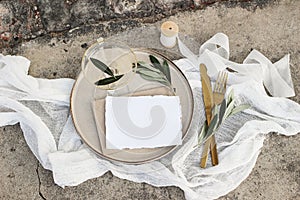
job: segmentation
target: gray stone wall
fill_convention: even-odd
[[[148,23],[153,22],[177,13],[181,11],[190,11],[204,8],[208,5],[218,2],[222,2],[231,7],[237,5],[250,9],[261,7],[273,0],[88,0],[27,0],[5,1],[0,1],[0,50],[6,49],[11,49],[24,40],[29,40],[46,35],[51,37],[64,34],[73,29],[80,30],[80,32],[86,32],[92,29],[98,29],[99,32],[105,32],[105,29],[116,32],[121,31],[126,27],[134,27],[140,22]],[[8,53],[14,53],[12,50]]]

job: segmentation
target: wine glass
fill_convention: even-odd
[[[95,91],[99,89],[105,91],[113,91],[122,87],[128,84],[128,83],[134,76],[137,66],[136,56],[130,47],[123,43],[118,41],[110,40],[105,40],[100,37],[95,44],[88,48],[83,57],[82,62],[82,69],[85,79],[95,87]]]

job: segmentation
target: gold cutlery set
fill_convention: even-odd
[[[226,87],[228,75],[227,72],[223,71],[224,72],[219,72],[214,88],[214,90],[212,90],[210,79],[207,73],[207,70],[205,65],[204,64],[200,64],[200,72],[202,87],[202,91],[205,109],[205,112],[207,121],[207,125],[208,127],[213,117],[212,113],[213,107],[219,105],[223,101],[226,90]],[[213,133],[206,141],[204,145],[201,158],[200,165],[201,168],[205,168],[207,163],[208,155],[209,151],[210,152],[212,165],[214,166],[218,164],[218,158],[217,147],[214,134]]]

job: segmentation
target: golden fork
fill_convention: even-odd
[[[226,90],[226,87],[228,76],[227,72],[223,71],[221,72],[219,72],[214,88],[213,95],[213,99],[214,105],[219,105],[223,101]],[[209,148],[210,150],[211,155],[212,161],[211,159],[213,167],[214,166],[218,164],[218,159],[217,148],[216,144],[215,137],[213,134],[205,143],[203,150],[200,166],[205,169],[208,155]]]

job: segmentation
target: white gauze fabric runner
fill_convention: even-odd
[[[267,133],[275,132],[289,136],[300,132],[300,105],[285,98],[294,94],[289,68],[289,56],[286,56],[274,64],[256,50],[252,51],[242,65],[229,61],[229,45],[227,36],[223,34],[217,34],[201,46],[199,56],[194,55],[179,39],[178,42],[181,53],[188,58],[175,61],[188,79],[193,89],[195,104],[195,110],[190,131],[181,146],[167,156],[157,161],[140,165],[128,165],[109,161],[99,158],[84,145],[75,131],[69,112],[69,97],[74,80],[68,79],[59,79],[51,80],[35,78],[28,75],[28,71],[30,63],[26,58],[18,56],[4,56],[0,54],[0,126],[12,125],[19,122],[26,141],[32,151],[43,167],[52,171],[55,183],[62,187],[67,186],[75,186],[89,179],[101,176],[109,170],[116,176],[136,182],[144,182],[156,186],[177,186],[183,190],[187,199],[214,199],[226,194],[237,187],[250,173],[254,166]],[[249,103],[252,108],[228,118],[222,125],[216,134],[220,164],[214,167],[208,166],[205,170],[198,167],[202,148],[194,148],[197,141],[197,135],[205,120],[199,71],[197,66],[201,61],[207,65],[209,74],[214,81],[217,72],[229,66],[240,73],[229,73],[229,90],[233,89],[238,103]],[[266,95],[263,85],[264,84],[271,94],[278,97],[270,97]]]

